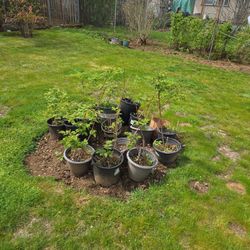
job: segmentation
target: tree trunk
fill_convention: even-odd
[[[32,24],[28,23],[20,23],[19,26],[21,34],[24,38],[31,38],[32,36]]]

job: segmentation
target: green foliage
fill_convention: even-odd
[[[63,137],[62,144],[63,144],[65,148],[78,149],[84,149],[88,144],[88,140],[86,139],[85,138],[82,142],[79,138],[79,134],[78,131],[72,131],[68,130],[63,133],[64,135],[64,139]]]
[[[86,90],[92,98],[96,99],[96,104],[107,107],[113,107],[115,103],[118,103],[122,94],[122,90],[121,86],[124,82],[125,77],[125,73],[123,69],[119,68],[110,68],[100,71],[91,72],[84,71],[78,74],[82,86],[83,92]],[[116,95],[113,94],[116,93]]]
[[[92,25],[99,27],[110,25],[113,19],[114,11],[114,4],[115,4],[114,0],[94,0],[96,1],[90,0],[83,0],[80,2],[82,5],[81,11],[82,10],[83,23],[85,24]]]
[[[37,23],[39,19],[40,21],[44,19],[43,17],[39,15],[40,10],[40,6],[39,1],[35,0],[8,0],[6,5],[6,19],[5,17],[6,22],[15,24],[18,26],[23,37],[31,37],[32,35],[32,25],[36,23]]]
[[[113,140],[108,140],[104,143],[103,147],[96,150],[96,154],[102,158],[110,158],[112,156],[113,152]]]
[[[137,127],[141,129],[143,129],[147,127],[149,125],[150,119],[146,118],[139,118],[138,120],[134,122],[133,126]]]
[[[215,59],[223,58],[227,57],[226,48],[229,41],[233,38],[230,38],[232,31],[232,24],[226,22],[222,24],[219,24],[216,28],[216,22],[213,20],[203,20],[197,17],[190,16],[186,18],[181,12],[176,14],[172,14],[171,19],[171,45],[176,49],[199,54],[204,56],[207,55],[210,50],[212,44],[212,40],[213,32],[215,36],[213,47],[212,56]]]
[[[226,49],[226,53],[227,53],[229,59],[236,62],[240,62],[248,64],[250,64],[250,28],[249,26],[245,26],[247,27],[243,27],[235,36],[235,39],[231,39]]]
[[[137,146],[138,141],[142,138],[141,135],[137,134],[138,133],[125,132],[126,137],[127,135],[128,141],[128,149],[131,149]]]
[[[51,88],[44,96],[47,104],[47,108],[46,113],[47,118],[51,118],[60,119],[64,117],[65,117],[65,115],[69,113],[69,100],[66,92],[57,88]]]

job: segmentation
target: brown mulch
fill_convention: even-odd
[[[107,195],[118,198],[125,199],[129,197],[131,192],[136,189],[147,189],[151,184],[155,183],[159,183],[163,180],[165,175],[166,175],[167,169],[164,165],[159,164],[157,169],[145,181],[141,183],[137,183],[129,179],[127,171],[127,166],[123,166],[121,169],[121,179],[117,184],[107,188],[96,184],[95,183],[92,170],[89,171],[88,174],[80,178],[74,177],[71,173],[69,168],[65,161],[62,157],[64,149],[62,145],[56,140],[51,140],[49,134],[45,134],[39,142],[38,142],[36,151],[29,155],[25,160],[25,162],[31,174],[35,176],[49,176],[54,177],[56,181],[61,181],[70,186],[78,190],[83,189],[87,190],[90,194],[99,195]]]
[[[237,71],[248,73],[250,74],[250,65],[246,65],[230,62],[232,61],[226,60],[228,61],[220,60],[215,60],[217,61],[210,60],[197,56],[193,54],[190,54],[178,51],[168,48],[164,43],[151,40],[149,40],[146,46],[144,46],[138,45],[137,41],[132,41],[130,44],[130,48],[145,51],[160,52],[161,54],[168,55],[177,55],[190,61],[197,62],[201,64],[207,65],[211,66],[228,70],[232,70]]]

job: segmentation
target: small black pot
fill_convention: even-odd
[[[64,158],[67,162],[70,167],[72,174],[77,177],[80,177],[86,174],[88,171],[91,164],[92,159],[95,152],[94,148],[88,145],[87,147],[89,151],[90,151],[92,156],[88,159],[84,161],[79,162],[69,159],[68,154],[69,153],[71,149],[69,148],[64,151]]]
[[[153,139],[155,129],[150,127],[151,126],[148,126],[143,129],[131,126],[130,125],[130,129],[131,129],[133,133],[137,133],[137,134],[142,136],[146,144],[151,144]]]
[[[112,123],[112,121],[110,122],[109,120],[107,120],[103,122],[102,121],[101,128],[104,134],[105,139],[106,138],[115,138],[116,134],[115,136],[115,133],[108,130],[107,127],[108,126]],[[122,125],[120,122],[118,125],[118,130],[117,132],[119,136],[121,133]]]
[[[177,139],[177,136],[175,131],[169,129],[162,127],[164,128],[158,128],[157,131],[158,137],[159,139],[163,138],[167,139],[165,138],[172,138]]]
[[[128,148],[129,141],[127,137],[119,137],[121,138],[116,138],[118,139],[113,142],[114,144],[114,148],[122,153],[124,157],[124,161],[126,157],[126,155]],[[120,146],[124,146],[124,149],[121,150],[119,147]]]
[[[132,101],[133,100],[126,98],[122,98],[120,104],[121,113],[121,117],[124,123],[124,125],[129,125],[130,119],[130,114],[132,113],[136,113],[140,106],[140,104]]]
[[[65,128],[66,130],[75,131],[78,127],[75,125],[74,125],[68,121],[64,121]]]
[[[117,118],[116,111],[112,110],[114,109],[112,108],[116,106],[110,107],[98,106],[96,109],[100,111],[99,116],[100,123],[104,122],[106,120],[115,120]]]
[[[66,120],[65,119],[64,123],[66,130],[69,130],[74,131],[79,127],[75,124],[72,124],[72,123]],[[76,122],[74,123],[83,122],[83,119],[77,118],[73,120]]]
[[[49,128],[49,132],[51,136],[51,138],[55,140],[59,140],[63,138],[63,135],[59,132],[65,131],[65,127],[64,122],[65,119],[61,118],[62,124],[58,125],[53,125],[54,118],[51,118],[47,120],[48,128]]]
[[[156,155],[161,163],[165,165],[168,165],[175,162],[178,156],[183,148],[183,146],[178,140],[171,138],[169,138],[167,139],[169,144],[176,145],[178,146],[178,150],[174,152],[169,152],[171,153],[164,152],[160,150],[156,147],[155,146],[153,142],[153,147],[156,153]],[[162,141],[162,139],[157,139],[154,141]]]
[[[110,168],[103,167],[98,160],[96,160],[95,156],[93,159],[93,166],[94,178],[96,182],[96,184],[98,184],[105,187],[108,187],[118,182],[120,178],[120,168],[123,162],[124,158],[122,153],[115,149],[114,150],[114,155],[115,155],[120,159],[119,164]]]

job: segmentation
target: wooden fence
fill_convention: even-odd
[[[52,26],[59,25],[65,25],[70,24],[68,25],[80,24],[80,9],[79,0],[39,0],[41,4],[41,11],[44,16],[47,17],[48,23],[48,24]]]
[[[114,19],[114,14],[115,0],[38,0],[41,4],[41,14],[47,18],[48,24],[52,26],[61,25],[71,25],[86,24],[90,24],[98,26],[106,25],[112,23]],[[124,24],[124,20],[121,9],[122,7],[122,3],[126,0],[117,0],[117,4],[118,8],[117,13],[117,20],[118,24]]]

